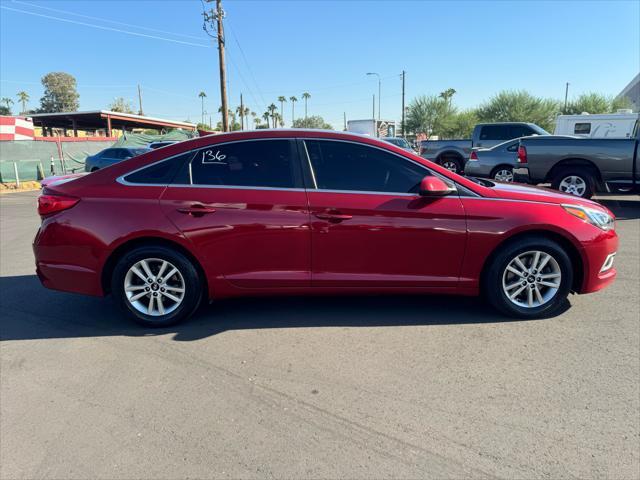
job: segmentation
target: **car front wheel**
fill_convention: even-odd
[[[550,317],[559,312],[566,303],[573,280],[573,271],[570,258],[561,246],[551,240],[541,237],[531,237],[518,240],[501,249],[495,256],[488,267],[484,289],[490,303],[503,313],[509,316],[526,319]]]
[[[161,246],[143,247],[133,249],[122,257],[116,265],[113,273],[111,289],[114,297],[125,313],[136,322],[149,327],[165,327],[179,322],[191,316],[199,305],[202,295],[202,285],[197,271],[192,262],[180,252]]]

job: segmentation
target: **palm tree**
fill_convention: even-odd
[[[298,100],[295,96],[291,96],[289,99],[291,103],[292,107],[292,118],[291,120],[292,128],[295,120],[295,102],[299,101]]]
[[[270,115],[269,111],[267,111],[263,113],[262,117],[265,121],[268,129],[269,127],[269,123]]]
[[[451,100],[454,94],[457,93],[455,89],[451,88],[439,93],[439,97],[444,99],[446,104],[450,109],[451,105]]]
[[[305,120],[307,117],[307,103],[308,99],[312,96],[307,92],[304,92],[302,95],[303,100],[304,98],[305,106]]]
[[[241,126],[241,130],[244,130],[244,123],[245,109],[240,106],[239,105],[236,109],[236,111],[240,116],[240,117],[241,123],[240,121]]]
[[[285,96],[279,96],[278,99],[281,105],[280,112],[282,119],[282,124],[284,121],[284,109],[283,104],[287,102],[287,100]]]
[[[22,104],[22,112],[20,113],[26,113],[26,104],[30,98],[30,97],[25,91],[22,91],[18,92],[17,96],[19,100]]]
[[[269,111],[272,121],[272,128],[276,128],[276,126],[275,115],[277,110],[277,106],[273,103],[269,105],[267,109]]]
[[[252,112],[253,117],[254,116],[253,120],[255,125],[255,129],[261,122],[261,118],[257,117],[257,114],[254,112]]]
[[[201,92],[197,95],[201,98],[202,105],[201,106],[201,117],[202,115],[201,123],[204,124],[204,98],[207,96],[205,92],[203,91],[199,91]]]
[[[276,112],[274,118],[276,125],[279,125],[280,127],[284,127],[284,120],[280,113]]]
[[[10,98],[6,97],[2,97],[4,98],[0,99],[0,104],[3,103],[6,105],[6,108],[9,112],[10,115],[11,113],[10,114],[11,109],[11,105],[15,104],[14,103],[14,101]]]

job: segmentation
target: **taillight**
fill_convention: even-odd
[[[71,208],[79,202],[78,198],[60,195],[40,195],[38,198],[38,214],[43,217]]]
[[[478,159],[478,157],[476,151],[472,151],[470,155],[469,161],[477,161]]]
[[[519,145],[517,153],[518,163],[527,163],[527,154],[526,147],[521,145]]]

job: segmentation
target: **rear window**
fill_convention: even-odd
[[[589,134],[591,130],[591,123],[576,123],[574,127],[574,134]]]

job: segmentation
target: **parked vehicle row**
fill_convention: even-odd
[[[521,318],[550,317],[564,307],[568,292],[589,293],[610,285],[616,274],[613,262],[618,243],[612,212],[595,202],[529,186],[489,182],[463,177],[406,150],[370,137],[318,130],[259,130],[201,137],[149,152],[91,174],[49,184],[39,198],[38,209],[43,221],[33,243],[38,277],[47,288],[99,296],[110,294],[130,317],[147,326],[165,326],[189,317],[201,302],[242,295],[390,293],[484,295],[500,312]]]
[[[463,173],[466,161],[474,148],[488,148],[512,139],[530,135],[546,135],[550,134],[536,124],[519,122],[509,122],[507,123],[480,123],[475,126],[471,139],[457,140],[422,140],[420,147],[420,155],[441,165],[455,173]]]
[[[637,123],[632,138],[577,138],[554,136],[521,138],[518,143],[518,166],[514,171],[514,179],[520,182],[536,184],[543,183],[551,183],[552,189],[589,199],[595,192],[613,191],[618,192],[635,191],[640,185],[640,169],[638,163],[640,136],[640,129]]]

